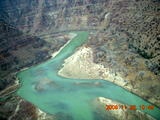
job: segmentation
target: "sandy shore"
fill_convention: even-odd
[[[72,55],[66,59],[63,65],[63,68],[57,73],[61,76],[69,78],[77,78],[84,79],[82,78],[91,79],[101,79],[104,77],[100,76],[100,71],[105,70],[103,66],[101,65],[100,65],[93,63],[93,55],[92,55],[93,53],[91,49],[92,48],[82,47],[84,46],[80,47],[78,51],[77,51]]]

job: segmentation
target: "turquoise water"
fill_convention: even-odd
[[[139,97],[116,85],[110,82],[102,80],[73,79],[64,78],[57,75],[57,73],[60,69],[65,59],[73,53],[77,47],[82,45],[88,38],[88,32],[76,32],[77,36],[71,40],[71,42],[63,48],[59,54],[56,57],[36,66],[34,66],[28,69],[18,73],[17,75],[22,85],[20,89],[17,92],[18,95],[34,104],[42,110],[48,113],[53,114],[63,114],[71,116],[64,119],[72,120],[94,120],[94,111],[91,102],[97,97],[105,97],[114,100],[118,101],[125,104],[138,106],[143,105],[151,105]],[[147,113],[160,120],[160,109],[156,108],[153,110],[143,110]],[[105,112],[105,107],[104,110]]]

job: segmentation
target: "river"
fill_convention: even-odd
[[[148,102],[133,94],[125,89],[105,80],[100,80],[94,79],[96,80],[80,79],[71,79],[62,77],[58,75],[58,71],[60,70],[65,59],[74,53],[77,47],[81,46],[88,38],[89,33],[82,31],[80,32],[74,32],[78,35],[72,39],[55,57],[42,63],[38,65],[33,66],[26,70],[22,71],[17,74],[18,79],[20,80],[21,86],[17,93],[20,96],[26,100],[29,101],[45,112],[51,114],[65,114],[69,116],[68,120],[94,120],[94,110],[90,102],[99,97],[103,97],[111,99],[119,102],[124,104],[140,106],[141,105],[151,105]],[[154,110],[142,110],[157,119],[160,119],[160,109],[155,106]]]

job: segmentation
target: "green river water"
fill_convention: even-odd
[[[22,71],[17,74],[18,79],[20,80],[21,86],[17,93],[20,96],[28,101],[29,101],[45,112],[53,115],[58,113],[62,114],[66,114],[72,117],[67,120],[94,120],[94,111],[91,103],[95,98],[100,97],[104,97],[120,102],[124,104],[140,106],[141,105],[151,105],[139,97],[120,87],[112,83],[105,80],[100,80],[94,79],[96,80],[80,79],[71,79],[62,77],[57,74],[63,64],[65,59],[74,53],[75,49],[83,44],[88,38],[88,32],[76,32],[77,36],[72,39],[69,44],[68,44],[53,58],[45,62],[35,66],[33,66],[26,70]],[[154,110],[142,110],[157,119],[160,119],[160,109],[155,106]],[[94,83],[100,83],[97,85]],[[105,107],[104,110],[105,112]]]

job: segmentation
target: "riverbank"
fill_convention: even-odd
[[[58,73],[58,75],[68,78],[72,78],[85,79],[101,79],[103,78],[99,76],[99,72],[98,71],[102,69],[104,69],[103,66],[95,64],[94,62],[93,64],[93,59],[92,52],[91,48],[88,48],[84,46],[82,47],[81,47],[72,55],[66,59],[65,60],[63,64],[63,66]]]

